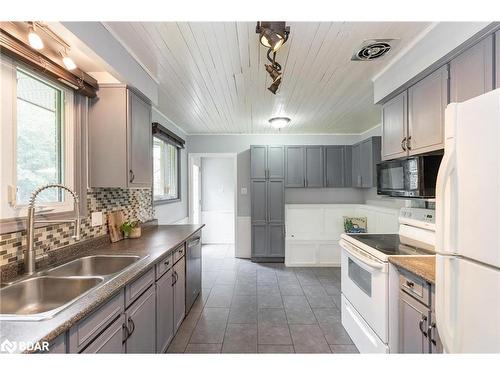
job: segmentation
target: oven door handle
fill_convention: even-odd
[[[364,257],[360,254],[351,249],[349,244],[348,244],[343,240],[342,239],[340,244],[343,249],[351,256],[359,261],[365,265],[375,269],[380,269],[381,271],[384,267],[384,264],[372,260],[366,257]]]

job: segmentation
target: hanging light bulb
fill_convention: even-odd
[[[35,30],[34,23],[31,24],[28,36],[28,41],[31,47],[37,50],[40,50],[44,48],[44,44],[42,40]]]

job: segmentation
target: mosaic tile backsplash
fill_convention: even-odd
[[[104,188],[96,188],[87,190],[87,217],[81,220],[81,241],[97,237],[107,233],[107,222],[100,226],[92,227],[90,217],[92,212],[101,212],[106,213],[122,209],[126,220],[136,220],[140,218],[152,219],[154,215],[151,189],[130,189]],[[73,236],[74,224],[58,224],[35,229],[35,236],[36,258],[42,257],[48,253],[61,247],[75,243]],[[26,248],[26,231],[22,231],[0,235],[0,267],[9,263],[23,260],[23,252]]]

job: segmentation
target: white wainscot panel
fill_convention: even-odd
[[[340,259],[341,249],[338,243],[340,236],[344,231],[343,216],[367,216],[368,232],[377,233],[398,233],[398,209],[387,208],[369,205],[349,204],[290,204],[285,207],[286,238],[285,243],[285,264],[290,267],[315,266],[340,266]]]
[[[202,211],[202,223],[206,224],[203,230],[203,243],[210,244],[234,244],[234,212],[230,211]]]

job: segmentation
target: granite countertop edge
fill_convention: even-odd
[[[432,284],[435,284],[435,255],[423,255],[421,256],[389,256],[388,258],[389,262],[395,265],[396,267],[401,268],[419,277]]]
[[[142,237],[153,237],[153,232],[166,235],[173,229],[183,229],[188,231],[181,238],[165,248],[167,240],[163,243],[152,244],[146,249],[138,249],[136,244],[131,240],[110,244],[102,245],[84,256],[106,254],[117,251],[121,251],[123,255],[132,255],[136,254],[143,256],[140,260],[108,280],[80,298],[63,310],[51,318],[39,321],[22,321],[0,320],[0,342],[6,340],[32,342],[51,341],[91,313],[104,302],[117,293],[129,283],[144,274],[162,258],[166,256],[195,233],[204,227],[204,224],[197,225],[189,224],[177,224],[173,225],[160,225],[145,232]],[[34,324],[43,325],[53,323],[53,327],[49,326],[44,334],[35,334],[27,340],[26,334],[15,335],[16,330],[26,330]]]

